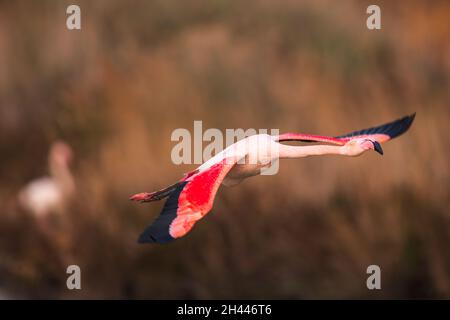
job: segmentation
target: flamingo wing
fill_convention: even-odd
[[[280,142],[287,141],[291,141],[312,142],[320,142],[340,145],[344,145],[346,143],[341,140],[341,139],[333,137],[327,136],[323,136],[307,134],[293,133],[288,133],[280,135],[275,139]]]
[[[397,137],[399,136],[408,130],[415,118],[415,113],[385,124],[353,132],[339,136],[335,137],[336,138],[346,142],[353,139],[362,138],[367,138],[382,143]]]
[[[394,138],[402,134],[408,130],[412,123],[415,117],[415,113],[413,114],[391,122],[382,125],[369,128],[334,137],[305,134],[291,133],[282,134],[275,138],[278,142],[287,141],[317,142],[321,142],[339,145],[343,145],[352,139],[363,138],[367,138],[382,143]]]
[[[191,230],[195,223],[206,215],[212,208],[215,196],[224,178],[237,161],[237,159],[231,158],[225,158],[220,162],[200,172],[189,175],[182,180],[171,194],[166,202],[160,215],[152,224],[148,226],[140,236],[138,242],[141,243],[167,243],[183,236]]]

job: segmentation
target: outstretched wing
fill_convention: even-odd
[[[352,132],[350,133],[334,137],[314,135],[293,133],[282,134],[275,138],[278,142],[287,141],[318,142],[331,143],[331,144],[342,145],[353,139],[362,138],[367,138],[382,143],[394,138],[402,134],[408,130],[412,123],[415,117],[415,113],[413,114],[402,118],[382,125],[370,128]]]
[[[346,143],[341,140],[342,139],[327,136],[323,136],[307,134],[293,133],[285,133],[287,134],[278,135],[280,136],[276,137],[276,141],[282,142],[285,141],[291,141],[312,142],[321,142],[340,145],[344,145]]]
[[[408,130],[415,118],[415,113],[413,114],[391,122],[378,126],[353,132],[343,135],[335,137],[341,140],[348,141],[352,139],[359,138],[366,138],[380,142],[380,143],[385,142],[398,136],[399,136]]]
[[[180,183],[167,200],[159,217],[149,226],[144,231],[140,236],[138,242],[141,243],[166,243],[183,236],[191,230],[195,223],[206,215],[212,208],[215,196],[221,183],[227,174],[237,161],[236,159],[227,158],[205,170],[187,177]]]

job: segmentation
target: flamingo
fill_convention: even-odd
[[[21,206],[37,217],[42,217],[47,215],[52,212],[57,212],[62,210],[65,206],[66,201],[72,196],[75,190],[74,180],[70,170],[70,165],[73,153],[69,145],[61,141],[57,141],[52,144],[48,158],[49,171],[50,175],[36,179],[27,184],[19,193],[19,202]]]
[[[212,208],[215,197],[220,185],[231,186],[237,184],[246,178],[260,174],[273,161],[285,158],[301,158],[310,156],[329,155],[358,156],[369,150],[375,151],[383,155],[381,144],[399,136],[408,130],[415,117],[415,113],[385,124],[334,137],[295,133],[287,133],[275,136],[264,134],[254,135],[241,140],[228,147],[201,165],[197,169],[186,174],[184,178],[172,185],[159,191],[138,193],[130,197],[130,200],[138,201],[142,203],[155,201],[168,198],[159,216],[143,232],[138,239],[138,243],[167,243],[184,236],[192,229],[196,222],[204,217]],[[319,142],[324,144],[308,146],[293,146],[280,144],[285,141]],[[247,160],[251,157],[258,159],[251,164]],[[246,160],[244,164],[240,164],[242,159]],[[272,152],[275,148],[277,152]]]

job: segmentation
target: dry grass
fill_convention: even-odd
[[[403,3],[381,2],[383,29],[375,32],[365,29],[366,1],[275,1],[214,2],[165,0],[148,2],[105,1],[81,2],[83,31],[72,32],[65,30],[65,2],[48,1],[0,2],[0,283],[20,295],[36,297],[183,298],[450,298],[450,255],[446,245],[450,240],[449,146],[450,5],[447,1]],[[334,135],[387,121],[417,111],[417,117],[410,133],[386,145],[383,159],[373,153],[356,159],[320,158],[284,161],[277,176],[252,178],[236,188],[222,188],[212,213],[188,236],[167,246],[138,246],[134,241],[141,230],[158,214],[162,205],[139,206],[126,200],[130,193],[158,188],[174,181],[194,166],[174,166],[170,160],[170,133],[177,128],[192,128],[193,120],[203,120],[203,128],[277,128],[281,130]],[[75,204],[50,235],[39,232],[33,219],[16,208],[13,195],[27,180],[45,173],[47,147],[56,138],[66,139],[74,146],[77,157],[74,169],[79,190]],[[71,293],[65,289],[65,266],[73,262],[83,267],[83,291]],[[370,292],[365,287],[367,265],[379,264],[383,271],[381,292]]]

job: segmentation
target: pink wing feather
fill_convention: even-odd
[[[402,118],[382,125],[369,128],[334,137],[305,134],[289,133],[283,134],[278,136],[278,141],[292,141],[315,142],[321,142],[339,145],[343,145],[352,139],[365,138],[383,143],[396,137],[402,134],[408,130],[415,118],[415,113],[413,114]]]
[[[139,243],[166,243],[183,236],[189,232],[197,221],[204,217],[212,208],[215,196],[224,178],[238,160],[227,158],[203,171],[189,175],[178,184],[167,200],[159,217],[148,227],[144,230],[139,239]]]

